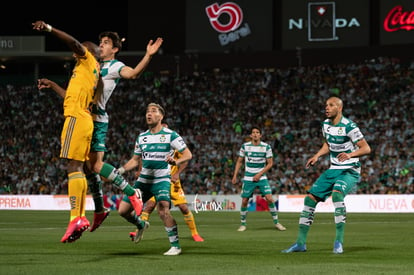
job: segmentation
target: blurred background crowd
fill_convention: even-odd
[[[274,194],[305,194],[315,180],[330,164],[327,156],[311,169],[305,169],[306,160],[318,150],[323,142],[320,126],[325,117],[324,111],[326,99],[331,95],[339,95],[344,101],[344,115],[358,124],[372,149],[372,153],[362,158],[362,178],[354,194],[414,194],[414,145],[414,63],[383,57],[358,64],[344,65],[322,65],[311,67],[296,67],[285,69],[242,70],[238,69],[202,71],[186,75],[171,75],[164,73],[145,72],[138,80],[122,80],[109,102],[110,129],[107,139],[106,161],[118,167],[126,162],[133,154],[135,140],[139,133],[146,130],[145,113],[147,104],[155,101],[166,109],[165,121],[185,139],[193,154],[193,158],[181,178],[185,193],[190,194],[238,194],[240,186],[231,183],[235,161],[241,145],[248,139],[251,125],[260,126],[263,134],[262,140],[272,146],[274,153],[274,167],[267,173]],[[63,124],[62,99],[50,90],[38,91],[35,84],[31,86],[6,85],[0,87],[0,115],[2,119],[0,126],[0,194],[67,194],[67,178],[64,168],[65,162],[59,159],[60,145],[60,134]],[[122,193],[106,182],[103,190],[108,197]],[[133,184],[135,173],[127,174],[129,182]]]

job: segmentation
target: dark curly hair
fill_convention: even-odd
[[[124,39],[121,39],[117,32],[107,31],[106,31],[99,34],[99,39],[100,41],[103,37],[107,37],[111,39],[113,44],[113,47],[115,47],[119,49],[118,53],[121,51],[122,47],[122,43]]]

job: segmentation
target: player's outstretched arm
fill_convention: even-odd
[[[44,78],[40,78],[42,79],[38,79],[38,85],[37,85],[39,90],[45,89],[49,89],[47,88],[54,90],[57,94],[63,98],[64,98],[66,94],[66,90],[60,86],[55,82],[51,80]]]
[[[158,37],[155,41],[155,42],[151,39],[147,45],[146,52],[145,56],[144,56],[138,64],[133,68],[128,66],[124,66],[121,71],[120,74],[122,78],[127,79],[134,79],[141,75],[150,62],[151,59],[154,54],[158,51],[161,46],[163,42],[163,39]]]
[[[68,45],[69,48],[76,54],[80,56],[84,56],[85,54],[85,49],[81,43],[76,39],[72,36],[63,31],[51,26],[43,21],[38,21],[32,23],[33,27],[33,29],[39,31],[48,32],[54,35]]]

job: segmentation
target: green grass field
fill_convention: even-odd
[[[65,231],[68,220],[69,211],[15,211],[1,210],[0,215],[0,274],[138,274],[270,274],[276,272],[280,274],[414,274],[413,246],[414,242],[414,214],[359,214],[349,213],[343,255],[332,254],[334,231],[333,215],[329,213],[317,213],[315,221],[309,233],[306,253],[284,254],[280,252],[296,240],[299,213],[279,213],[280,222],[287,227],[287,231],[281,232],[273,229],[269,212],[249,212],[248,217],[248,230],[244,232],[237,232],[239,221],[239,212],[206,212],[194,213],[200,234],[205,238],[205,242],[197,243],[193,241],[180,213],[172,212],[179,225],[180,240],[183,251],[181,256],[163,256],[162,254],[170,248],[165,231],[156,212],[151,217],[151,226],[140,243],[135,244],[129,240],[128,233],[134,229],[114,211],[99,229],[92,233],[87,231],[76,243],[64,244],[59,242]],[[87,215],[92,222],[93,213],[89,211]]]

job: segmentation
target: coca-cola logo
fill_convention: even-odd
[[[219,6],[217,2],[209,6],[205,9],[211,25],[216,31],[221,33],[225,33],[236,30],[241,24],[243,20],[243,13],[241,8],[236,4],[232,2],[226,2]],[[219,18],[225,13],[228,17],[228,22],[220,22]]]
[[[386,16],[384,22],[383,26],[385,31],[390,32],[401,30],[401,29],[409,31],[414,29],[414,11],[403,11],[403,7],[400,5],[393,8],[392,8]]]

